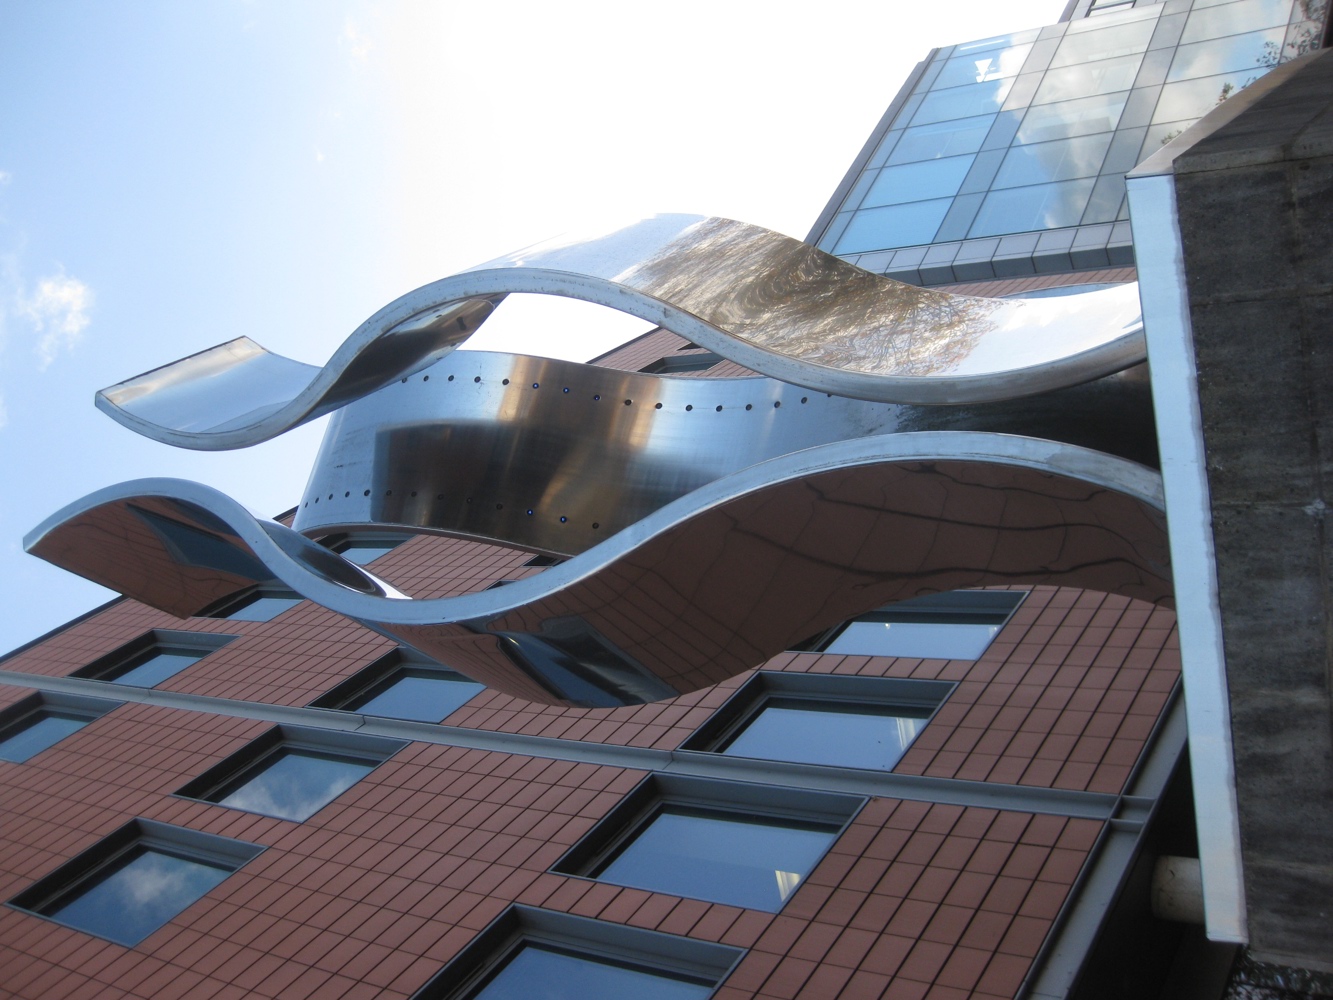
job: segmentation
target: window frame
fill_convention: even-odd
[[[806,702],[825,708],[840,705],[882,708],[929,709],[921,731],[929,725],[957,686],[957,682],[908,678],[870,677],[835,674],[815,674],[760,670],[736,691],[718,710],[681,744],[680,751],[724,755],[726,748],[775,700]],[[747,757],[736,755],[729,759],[761,762],[766,767],[776,763],[787,766],[833,770],[856,770],[874,773],[891,773],[892,769],[866,768],[851,764],[829,764]]]
[[[649,972],[658,971],[665,975],[713,981],[713,992],[725,981],[745,954],[745,949],[515,903],[509,906],[420,989],[410,1000],[472,1000],[525,945],[545,946],[588,957],[592,961],[628,962]]]
[[[679,353],[662,357],[651,362],[638,369],[639,373],[654,375],[680,375],[709,370],[726,359],[715,352],[704,350],[697,353]],[[680,352],[687,349],[681,347]]]
[[[98,883],[99,874],[114,868],[123,857],[141,847],[202,863],[228,867],[228,877],[266,850],[265,846],[142,818],[136,818],[95,843],[9,900],[6,905],[17,910],[83,933],[132,948],[158,931],[207,895],[197,897],[147,934],[134,940],[95,932],[62,921],[58,916],[44,911],[62,907]]]
[[[202,773],[175,792],[174,796],[238,811],[302,824],[344,795],[352,786],[325,802],[308,817],[299,820],[223,803],[218,800],[230,794],[260,775],[284,751],[297,750],[355,758],[372,764],[371,773],[407,745],[407,741],[359,733],[279,725],[262,734]]]
[[[119,678],[151,659],[145,654],[174,653],[199,653],[196,663],[239,637],[229,634],[152,629],[71,673],[69,677],[117,683]],[[196,664],[188,664],[174,674],[157,683],[161,684],[173,679]]]
[[[441,725],[444,719],[471,701],[485,690],[485,685],[408,647],[399,646],[389,651],[309,703],[308,707],[335,711],[365,714],[372,718],[427,725]],[[437,673],[447,681],[478,685],[480,688],[435,723],[373,713],[361,713],[361,709],[346,707],[357,701],[369,700],[386,690],[395,682],[399,675],[406,676],[412,671]]]
[[[784,822],[825,825],[832,829],[828,845],[801,878],[800,885],[815,870],[868,801],[866,796],[837,792],[660,773],[649,774],[547,870],[554,874],[614,885],[624,884],[593,874],[611,863],[668,807],[692,808],[733,815],[746,820],[771,820],[775,826]],[[704,901],[765,912],[781,913],[782,905],[776,910],[758,909],[725,899],[708,899]],[[630,886],[641,890],[694,899],[705,897],[683,896],[670,890]]]
[[[358,532],[348,531],[320,538],[320,543],[334,552],[363,568],[370,563],[382,558],[415,538],[415,533],[408,532],[376,531]],[[370,543],[375,546],[389,542],[393,543],[387,551],[364,563],[347,557],[345,552],[359,547],[360,543]]]
[[[980,624],[997,626],[997,631],[992,641],[999,636],[1025,602],[1031,591],[1025,590],[1000,590],[964,589],[887,604],[842,622],[804,641],[791,651],[824,653],[852,624],[870,622],[899,622],[907,624]],[[998,611],[988,612],[979,607],[970,611],[964,605],[952,610],[937,599],[954,594],[995,594],[1017,597],[1000,621],[946,622],[946,618],[998,616]],[[878,653],[849,653],[836,652],[827,655],[855,655],[894,657],[898,654]],[[912,657],[910,658],[953,659],[957,657]],[[938,602],[933,608],[930,603],[931,599]]]
[[[300,603],[308,599],[292,590],[279,585],[266,584],[251,587],[222,599],[195,615],[195,617],[243,622],[254,624],[265,624],[273,621],[292,610]],[[296,598],[295,603],[264,619],[233,619],[231,616],[264,598]]]
[[[85,722],[79,729],[34,752],[19,760],[0,756],[0,763],[25,763],[74,735],[92,722],[123,704],[123,702],[55,692],[37,692],[7,707],[0,711],[0,748],[6,740],[27,728],[29,721],[35,716],[47,713],[58,713],[81,717]]]

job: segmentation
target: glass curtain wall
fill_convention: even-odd
[[[938,49],[884,135],[818,245],[843,257],[906,247],[1111,223],[1127,218],[1124,173],[1215,106],[1278,64],[1317,46],[1323,0],[1170,0],[1147,5],[1101,4],[1076,21]]]

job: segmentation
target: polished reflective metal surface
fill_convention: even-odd
[[[306,534],[389,527],[473,537],[564,555],[580,552],[700,486],[760,461],[828,442],[893,431],[941,429],[1015,433],[1090,447],[1149,465],[1155,461],[1147,380],[1142,368],[1023,401],[928,407],[862,402],[803,389],[762,377],[715,379],[660,377],[540,358],[485,352],[459,352],[424,371],[353,403],[333,416],[293,526]]]
[[[986,585],[1051,583],[1098,589],[1165,604],[1172,594],[1159,477],[1150,469],[1087,449],[1019,436],[952,431],[884,434],[821,445],[754,464],[689,492],[565,563],[502,588],[447,599],[409,600],[356,566],[276,522],[260,519],[212,488],[177,480],[143,480],[101,490],[59,512],[24,539],[28,552],[178,616],[191,614],[243,586],[272,579],[501,690],[536,701],[589,705],[634,704],[696,690],[746,670],[824,628],[888,602],[927,593]]]
[[[1144,349],[1136,286],[1128,285],[1056,298],[990,300],[923,289],[871,274],[791,238],[737,221],[666,214],[592,236],[552,241],[503,257],[412,291],[367,319],[321,368],[273,355],[245,337],[108,388],[98,394],[98,407],[138,433],[181,447],[224,450],[257,443],[430,366],[465,340],[510,292],[562,295],[610,306],[665,327],[748,368],[791,384],[846,397],[896,403],[943,404],[1011,399],[1086,382],[1142,362]]]

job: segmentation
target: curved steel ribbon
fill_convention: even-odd
[[[907,406],[860,401],[814,392],[763,377],[712,379],[662,377],[521,355],[465,351],[345,407],[332,417],[292,527],[308,535],[399,528],[483,539],[560,555],[579,553],[708,482],[769,458],[821,444],[878,433],[941,429],[998,432],[1062,441],[1152,465],[1154,438],[1147,380],[1131,371],[1026,400],[944,407]]]
[[[503,588],[446,599],[412,600],[293,530],[255,516],[208,486],[176,480],[142,480],[104,489],[59,511],[27,536],[24,547],[37,556],[173,614],[189,615],[246,585],[277,579],[311,599],[438,659],[491,686],[533,701],[585,705],[635,704],[693,691],[739,673],[833,624],[891,601],[926,593],[986,585],[1052,583],[1097,589],[1166,604],[1172,595],[1159,476],[1142,466],[1082,448],[1018,436],[964,432],[923,432],[879,435],[827,444],[768,460],[711,482],[666,505],[571,560]]]
[[[205,450],[238,448],[263,441],[433,364],[464,342],[508,293],[553,294],[599,303],[660,325],[755,371],[792,384],[841,396],[894,403],[945,404],[1010,399],[1085,382],[1136,364],[1146,357],[1136,284],[1051,298],[986,299],[924,289],[872,274],[789,237],[733,220],[664,214],[597,236],[543,243],[418,288],[366,319],[323,367],[305,365],[268,352],[244,337],[102,390],[97,405],[128,428],[167,444]]]

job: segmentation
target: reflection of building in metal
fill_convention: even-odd
[[[192,448],[240,447],[336,409],[309,485],[289,519],[268,522],[200,485],[152,479],[101,491],[59,513],[29,536],[31,550],[131,596],[7,658],[0,679],[0,807],[13,812],[0,853],[5,988],[16,995],[529,997],[564,983],[582,996],[854,997],[1143,996],[1220,993],[1232,952],[1206,943],[1199,912],[1216,938],[1236,940],[1235,860],[1210,855],[1234,830],[1225,807],[1192,823],[1168,547],[1187,615],[1215,613],[1186,587],[1212,566],[1182,546],[1179,460],[1193,449],[1170,352],[1152,357],[1168,495],[1164,497],[1132,270],[992,282],[977,297],[911,288],[740,222],[670,217],[491,263],[407,295],[358,328],[323,370],[296,364],[241,340],[106,390],[98,405],[149,437]],[[931,237],[957,278],[1006,274],[998,237],[986,273],[957,269],[968,244],[947,235],[971,204],[977,226],[1035,198],[1090,191],[1069,243],[1083,248],[1118,189],[1111,168],[1169,118],[1206,63],[1309,30],[1312,11],[1284,0],[1077,5],[1058,27],[932,54],[825,217],[862,234],[893,205],[944,213]],[[503,355],[452,353],[509,290],[568,293],[666,320],[666,326],[588,366]],[[1259,957],[1274,957],[1271,887],[1290,875],[1270,828],[1245,870],[1265,874],[1248,924]],[[1169,267],[1145,281],[1147,337],[1161,337],[1162,302],[1185,302]],[[1119,288],[1034,298],[1035,287],[1110,281]],[[1194,768],[1230,765],[1197,727]],[[1223,430],[1208,441],[1241,466],[1249,453]],[[1068,253],[1064,268],[1118,263],[1104,241],[1102,256]],[[1317,966],[1316,930],[1285,953]],[[1171,213],[1149,207],[1133,223],[1170,226]],[[1224,601],[1243,566],[1218,563]],[[1206,684],[1188,703],[1192,721],[1211,708]],[[1322,842],[1305,838],[1315,885]],[[1255,640],[1230,617],[1227,644]]]

